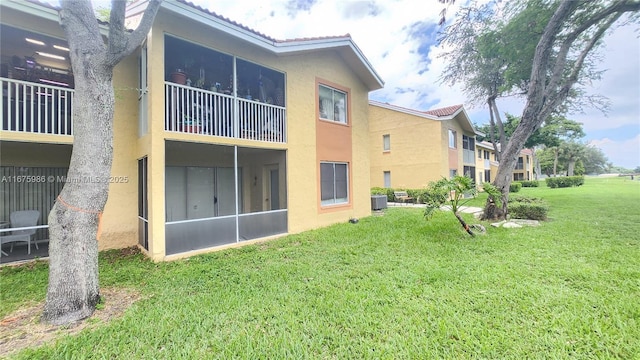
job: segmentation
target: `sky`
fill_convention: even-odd
[[[225,1],[192,0],[192,2],[267,35],[279,39],[343,35],[349,33],[385,83],[385,88],[370,93],[370,99],[418,110],[426,110],[463,103],[472,121],[478,124],[487,123],[489,114],[487,108],[471,105],[459,86],[441,85],[438,80],[445,64],[443,59],[438,57],[444,50],[437,46],[436,40],[441,29],[437,24],[443,5],[436,1],[412,0],[262,0],[258,2],[245,0]],[[640,41],[634,27],[627,26],[615,30],[606,37],[600,69],[607,69],[602,79],[592,84],[586,91],[608,97],[612,108],[606,115],[594,108],[584,108],[580,113],[568,114],[568,118],[582,123],[586,134],[582,140],[600,148],[614,165],[630,168],[640,167]],[[525,102],[513,98],[498,100],[499,111],[520,115]],[[447,10],[449,20],[453,19],[458,6],[464,1],[458,1]]]

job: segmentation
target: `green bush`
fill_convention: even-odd
[[[390,188],[373,187],[371,190],[371,195],[386,195],[387,197],[387,201],[390,202],[395,201],[394,190]]]
[[[520,191],[522,187],[522,183],[520,182],[513,182],[510,184],[509,191],[511,193],[515,193]]]
[[[547,216],[548,208],[547,204],[541,198],[536,198],[516,195],[516,196],[511,197],[508,206],[508,212],[512,218],[536,220],[546,220]]]
[[[539,187],[539,181],[535,180],[524,180],[526,181],[521,181],[522,187]]]
[[[568,176],[564,177],[558,177],[546,178],[545,181],[549,188],[563,188],[576,186],[580,186],[584,184],[584,176]]]
[[[371,190],[371,195],[387,195],[387,201],[392,202],[396,201],[394,191],[406,191],[408,196],[413,198],[414,203],[422,204],[426,203],[431,199],[430,197],[432,196],[427,189],[417,189],[395,188],[390,188],[373,187]]]

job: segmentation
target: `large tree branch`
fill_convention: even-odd
[[[76,57],[81,58],[90,52],[94,56],[104,54],[105,49],[102,42],[98,24],[95,20],[95,16],[90,1],[80,2],[72,0],[61,0],[59,13],[60,23],[65,32],[74,31],[70,29],[83,29],[79,32],[75,31],[81,43],[85,44],[83,47],[83,54],[79,53],[79,48],[72,43],[69,44],[71,52],[75,53]],[[86,21],[90,19],[94,21]]]
[[[581,35],[592,27],[608,17],[611,17],[605,24],[600,26],[596,33],[592,38],[601,38],[597,34],[601,32],[604,27],[605,32],[623,13],[631,11],[636,11],[640,9],[640,2],[629,3],[624,1],[622,2],[615,2],[611,5],[590,17],[580,26],[566,36],[561,45],[557,56],[549,85],[550,89],[555,89],[563,77],[568,55],[574,43]],[[590,46],[592,49],[596,42],[590,41]],[[583,60],[577,69],[581,69],[584,59]],[[610,15],[615,14],[614,17]]]
[[[556,83],[548,87],[546,93],[546,98],[551,100],[544,104],[540,114],[543,119],[545,119],[561,104],[568,98],[571,89],[579,79],[579,74],[588,55],[602,38],[611,25],[623,15],[622,11],[617,13],[613,13],[605,23],[599,26],[596,32],[591,38],[582,50],[574,63],[569,75],[565,77],[565,81],[561,84]]]
[[[629,2],[628,0],[624,1],[616,1],[606,8],[595,14],[589,18],[580,26],[570,33],[566,38],[572,38],[574,39],[593,26],[606,18],[611,15],[615,13],[624,14],[622,13],[636,11],[640,10],[640,2],[638,1]]]
[[[524,111],[528,110],[533,114],[537,114],[545,100],[545,92],[548,64],[552,48],[557,36],[560,32],[564,23],[579,6],[579,1],[564,0],[558,7],[551,17],[537,46],[533,58],[533,66],[531,70],[531,77],[529,81],[529,93],[527,97],[527,105]],[[523,118],[528,118],[527,114],[523,114]]]
[[[149,0],[148,4],[140,23],[134,31],[128,33],[124,25],[124,17],[126,9],[126,2],[119,0],[112,0],[112,8],[110,17],[109,46],[109,52],[107,62],[107,66],[114,66],[131,53],[143,42],[150,30],[156,14],[160,7],[162,0]]]

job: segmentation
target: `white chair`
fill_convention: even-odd
[[[32,227],[37,225],[40,216],[40,212],[36,210],[25,210],[21,211],[15,211],[10,214],[10,228]],[[11,235],[0,236],[0,244],[11,243],[10,253],[13,251],[13,246],[15,242],[26,242],[28,246],[28,254],[30,254],[31,248],[31,243],[35,236],[37,229],[29,229],[25,230],[20,230],[12,231]],[[34,241],[37,250],[39,245]]]

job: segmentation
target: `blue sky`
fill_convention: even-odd
[[[463,103],[473,121],[480,124],[487,122],[489,112],[481,106],[474,107],[465,97],[460,88],[440,85],[438,79],[444,66],[443,60],[437,56],[444,51],[436,46],[438,13],[443,9],[438,1],[410,0],[347,1],[323,0],[264,0],[259,2],[242,0],[213,2],[205,0],[194,0],[194,2],[215,12],[278,39],[325,36],[350,34],[385,82],[385,88],[371,93],[369,98],[419,110],[423,110]],[[588,88],[589,92],[606,96],[611,100],[611,110],[606,116],[595,109],[584,108],[581,113],[567,115],[571,119],[582,122],[587,135],[583,140],[601,148],[615,165],[633,168],[640,165],[640,43],[633,27],[625,27],[612,32],[606,39],[601,69],[608,69],[601,81],[595,82]],[[519,115],[524,103],[515,99],[505,99],[498,102],[501,111]],[[458,4],[448,10],[449,18],[453,18]]]
[[[488,122],[488,110],[481,105],[475,106],[464,96],[460,86],[441,86],[438,81],[445,64],[439,56],[446,50],[436,46],[439,15],[444,6],[435,0],[297,0],[225,0],[221,1],[203,0],[189,0],[192,2],[267,35],[279,39],[327,36],[350,34],[356,43],[385,82],[385,88],[370,93],[371,99],[418,110],[426,110],[463,103],[472,121],[481,124]],[[640,44],[638,26],[625,26],[609,33],[605,39],[605,45],[601,50],[602,62],[598,68],[607,70],[602,79],[586,88],[589,93],[606,96],[610,101],[611,109],[606,115],[593,108],[586,107],[576,114],[568,114],[568,118],[582,123],[586,134],[582,140],[600,148],[614,165],[632,168],[640,166]],[[509,98],[497,100],[500,112],[520,115],[524,104],[521,100]],[[447,9],[448,18],[452,20],[459,5],[465,1],[459,1]],[[93,0],[95,6],[109,4],[107,0]]]

